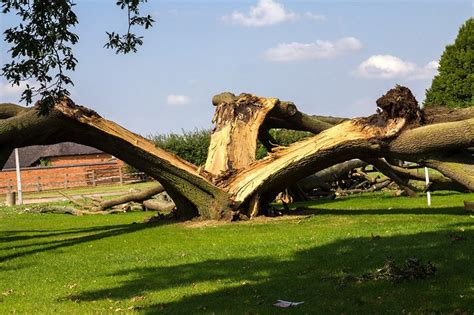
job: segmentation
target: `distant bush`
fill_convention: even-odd
[[[283,146],[287,146],[293,143],[308,137],[312,136],[312,133],[308,132],[291,130],[285,129],[270,129],[270,135],[276,140],[277,144]],[[265,147],[258,141],[257,147],[257,151],[256,156],[257,160],[262,158],[267,155],[267,151]]]
[[[155,135],[151,137],[157,146],[163,149],[173,153],[186,160],[198,166],[204,165],[207,157],[208,148],[210,143],[210,138],[211,130],[207,129],[196,129],[193,131],[183,131],[183,134],[178,134],[172,133],[165,135]]]
[[[209,148],[211,131],[210,129],[197,129],[193,131],[183,131],[183,134],[178,134],[172,133],[165,135],[155,135],[151,137],[157,146],[163,149],[174,153],[180,157],[196,165],[200,166],[205,164]],[[279,144],[285,146],[309,136],[311,136],[311,133],[305,132],[282,129],[275,129],[270,131],[270,133]],[[261,143],[258,143],[256,155],[257,159],[261,159],[268,153]]]

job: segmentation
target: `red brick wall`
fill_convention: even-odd
[[[70,156],[52,157],[48,158],[49,164],[51,166],[76,165],[79,164],[90,164],[108,162],[114,162],[119,160],[113,158],[110,154],[103,153],[99,154],[95,154],[75,156]]]
[[[80,187],[98,185],[106,183],[120,182],[120,168],[122,168],[122,174],[124,174],[124,163],[117,159],[107,162],[98,162],[87,164],[83,162],[94,160],[94,158],[86,156],[86,159],[70,159],[71,162],[82,162],[75,165],[61,165],[66,159],[57,159],[56,166],[26,168],[21,170],[22,186],[23,191],[38,191],[76,187]],[[16,174],[15,170],[0,171],[0,193],[4,193],[11,190],[16,191]]]

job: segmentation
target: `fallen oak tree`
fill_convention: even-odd
[[[299,113],[292,103],[282,102],[275,98],[265,98],[243,93],[237,97],[231,95],[224,101],[216,101],[215,130],[212,136],[208,159],[205,169],[199,168],[166,151],[156,147],[148,140],[127,130],[116,124],[101,117],[95,112],[65,99],[55,104],[46,115],[38,115],[38,107],[24,108],[10,104],[0,106],[0,162],[4,163],[13,148],[36,144],[48,144],[66,141],[71,141],[92,146],[114,155],[146,173],[160,182],[176,204],[178,217],[185,219],[200,216],[204,219],[230,219],[257,214],[284,188],[313,173],[338,163],[357,158],[391,158],[428,164],[470,191],[474,190],[474,180],[472,155],[468,150],[474,146],[474,110],[466,109],[443,113],[434,117],[418,108],[416,101],[407,88],[398,87],[390,91],[377,102],[381,110],[371,117],[348,120],[338,120],[332,123],[316,117],[301,115],[305,122],[289,119]],[[312,132],[319,132],[315,136],[283,148],[277,147],[264,159],[256,161],[254,148],[259,135],[276,126],[274,120],[282,121],[285,116],[288,128],[303,130],[313,128]]]

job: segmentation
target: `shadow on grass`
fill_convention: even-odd
[[[460,207],[441,207],[439,208],[411,208],[407,209],[403,208],[389,209],[353,209],[349,210],[341,209],[337,209],[305,208],[291,211],[287,214],[292,215],[302,215],[306,214],[323,215],[350,215],[348,216],[357,215],[462,215],[466,216],[466,210]]]
[[[124,301],[131,304],[132,297],[144,295],[147,302],[147,296],[158,293],[164,294],[148,298],[153,304],[143,303],[141,310],[152,315],[158,312],[183,314],[196,313],[238,314],[273,313],[278,310],[271,305],[278,299],[306,302],[289,312],[322,314],[329,313],[400,313],[409,311],[417,313],[451,312],[455,310],[474,311],[474,293],[471,286],[474,276],[474,266],[472,258],[474,231],[456,232],[462,236],[461,240],[455,240],[452,229],[444,231],[376,238],[348,238],[308,249],[296,251],[291,260],[277,260],[278,255],[248,258],[218,259],[166,267],[133,268],[98,277],[114,277],[125,279],[115,287],[83,292],[74,296],[80,301],[91,301],[108,299]],[[399,263],[412,256],[420,258],[424,263],[431,261],[438,270],[434,276],[424,279],[407,281],[396,284],[384,280],[360,282],[354,280],[344,281],[349,274],[358,275],[374,271],[383,265],[387,257],[392,257]]]
[[[115,229],[119,229],[129,225],[124,224],[119,226],[115,225],[96,226],[87,228],[76,228],[53,230],[54,229],[44,230],[33,229],[31,230],[11,230],[1,231],[0,243],[9,242],[22,241],[26,240],[44,238],[77,234],[94,232],[98,232]]]
[[[95,241],[107,238],[135,232],[144,229],[172,223],[176,223],[173,221],[165,221],[157,223],[147,224],[140,223],[136,224],[106,225],[102,226],[85,228],[76,228],[60,230],[47,230],[53,233],[42,233],[37,230],[25,231],[3,231],[0,233],[8,235],[0,238],[0,243],[2,243],[32,239],[41,238],[41,239],[66,236],[73,234],[88,234],[64,239],[47,240],[37,241],[30,244],[18,245],[14,245],[0,248],[0,250],[14,250],[30,247],[36,248],[29,250],[18,251],[14,253],[5,255],[0,255],[0,264],[13,259],[48,251],[77,245],[83,243]],[[34,235],[15,235],[15,234],[30,233],[34,233]]]

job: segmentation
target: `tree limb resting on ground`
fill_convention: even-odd
[[[299,112],[288,102],[245,94],[231,100],[216,102],[215,129],[208,156],[212,162],[203,170],[156,146],[148,140],[116,124],[101,117],[95,112],[65,99],[54,106],[47,115],[39,115],[38,106],[20,111],[15,115],[5,119],[0,119],[0,147],[6,149],[36,144],[47,144],[70,141],[95,147],[117,157],[159,181],[176,204],[178,217],[183,219],[199,216],[205,219],[231,219],[242,214],[250,215],[250,209],[261,208],[285,188],[308,176],[333,165],[353,159],[391,158],[428,164],[472,191],[472,181],[460,178],[461,174],[472,171],[472,156],[468,157],[464,152],[474,146],[474,114],[470,111],[445,113],[442,123],[438,118],[430,120],[430,114],[420,110],[415,99],[407,88],[397,86],[378,100],[379,112],[369,117],[343,121],[325,130],[320,123],[317,127],[306,125],[301,121],[310,116],[301,114],[299,122],[288,119],[291,123],[304,125],[308,129],[321,130],[317,135],[272,152],[264,159],[257,161],[250,154],[256,143],[261,125],[270,123],[273,118],[278,119],[281,113],[274,113],[274,109],[282,110],[293,118]],[[437,123],[425,125],[432,120]],[[245,163],[239,159],[246,156]]]

